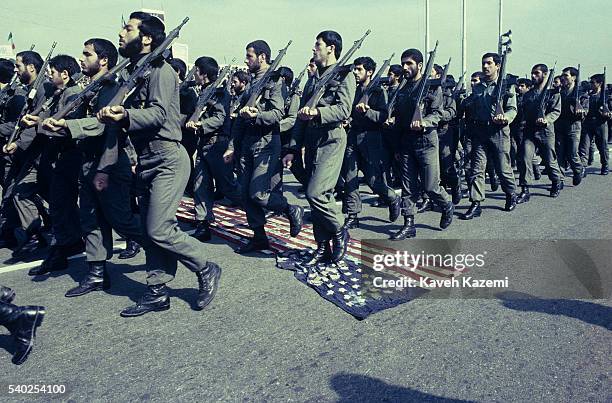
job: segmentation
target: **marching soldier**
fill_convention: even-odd
[[[385,91],[381,87],[373,88],[365,103],[360,100],[372,84],[371,79],[376,69],[376,63],[369,57],[359,57],[353,61],[353,72],[357,85],[351,116],[350,126],[341,174],[345,184],[344,190],[343,209],[348,215],[344,224],[347,229],[359,227],[358,215],[361,211],[361,198],[359,194],[358,173],[360,169],[364,174],[368,185],[389,207],[389,222],[395,222],[400,215],[401,199],[384,181],[381,168],[384,157],[381,130],[382,124],[387,120],[387,100]]]
[[[609,171],[609,155],[607,146],[608,130],[607,120],[612,117],[612,112],[606,112],[602,100],[601,92],[603,89],[603,74],[595,74],[590,78],[590,82],[592,93],[589,99],[589,108],[586,116],[583,133],[580,141],[579,152],[583,166],[588,166],[589,154],[589,150],[591,147],[591,142],[594,138],[595,143],[600,154],[601,168],[601,175],[607,175]],[[612,105],[607,105],[608,109],[612,109]],[[584,171],[586,176],[586,168]]]
[[[178,76],[164,60],[153,61],[148,79],[138,84],[122,105],[112,105],[102,108],[96,116],[100,122],[121,127],[129,136],[138,156],[137,185],[145,192],[140,199],[141,223],[148,243],[145,247],[147,272],[147,290],[138,303],[123,310],[120,316],[127,317],[139,316],[150,312],[170,309],[170,302],[167,283],[175,278],[178,260],[196,275],[199,288],[196,309],[203,309],[211,302],[217,291],[221,270],[218,265],[206,260],[203,244],[179,229],[176,217],[176,212],[188,180],[189,170],[189,157],[180,142],[181,136]],[[161,44],[165,38],[164,25],[160,20],[144,12],[133,12],[119,35],[119,54],[132,60],[127,72],[132,72],[136,63]],[[107,150],[101,159],[100,167],[108,167],[117,163],[116,150],[123,136],[113,130],[107,133]],[[93,179],[97,190],[102,191],[108,187],[109,177],[105,172],[98,172]]]
[[[523,97],[523,106],[525,125],[523,140],[520,146],[518,165],[519,173],[519,184],[522,189],[517,201],[519,203],[524,203],[530,200],[529,187],[533,180],[532,161],[537,147],[545,165],[549,178],[552,183],[550,191],[550,197],[557,197],[563,186],[562,178],[556,157],[554,123],[558,118],[561,112],[561,100],[559,91],[546,89],[546,80],[549,73],[548,67],[544,64],[537,64],[532,69],[531,75],[533,86]],[[544,111],[541,110],[541,97],[544,97]],[[540,117],[543,112],[544,116]]]
[[[304,264],[309,268],[326,261],[339,262],[345,255],[349,239],[348,231],[343,224],[344,218],[341,210],[336,204],[333,191],[339,178],[347,141],[347,136],[342,123],[350,117],[355,91],[355,79],[348,68],[344,68],[326,87],[323,95],[314,108],[305,106],[313,95],[315,87],[327,70],[337,63],[342,51],[342,38],[336,31],[323,31],[317,35],[313,51],[313,58],[318,70],[309,79],[305,86],[297,121],[293,131],[289,151],[282,161],[289,169],[295,154],[305,147],[305,165],[308,176],[306,191],[306,197],[312,209],[313,230],[317,248],[311,259]]]
[[[266,221],[264,208],[285,215],[289,220],[291,237],[298,236],[302,226],[304,211],[303,207],[289,204],[279,189],[273,189],[273,176],[279,175],[281,146],[279,128],[279,123],[283,115],[284,103],[280,80],[268,81],[256,107],[245,106],[251,94],[270,67],[271,50],[266,42],[261,39],[247,44],[245,63],[253,76],[249,87],[244,94],[239,114],[232,128],[232,140],[237,139],[242,143],[241,164],[244,169],[241,180],[242,199],[246,211],[248,224],[255,234],[247,244],[236,249],[235,253],[244,254],[269,248],[269,242],[264,227]],[[224,155],[226,162],[232,162],[234,151],[234,144],[231,140]]]
[[[112,257],[113,247],[112,229],[115,229],[121,236],[135,241],[142,245],[145,241],[143,237],[139,218],[132,213],[130,202],[130,187],[132,183],[131,164],[123,146],[118,148],[117,163],[102,170],[109,176],[107,188],[99,193],[94,187],[94,176],[100,171],[99,160],[103,153],[106,140],[106,130],[114,130],[115,126],[106,127],[95,118],[96,113],[110,102],[119,87],[114,77],[104,78],[99,92],[85,100],[85,117],[74,119],[60,119],[48,118],[44,120],[43,127],[58,136],[67,137],[75,140],[82,159],[79,178],[79,209],[81,226],[85,240],[85,251],[89,269],[87,276],[82,279],[77,286],[67,291],[66,297],[74,297],[81,296],[93,291],[100,291],[110,288],[110,280],[106,267],[106,261]],[[85,42],[80,60],[81,72],[92,80],[103,78],[115,65],[118,57],[116,48],[109,40],[93,37]]]
[[[401,61],[404,72],[404,77],[407,81],[404,87],[399,90],[397,105],[394,114],[391,118],[400,141],[399,154],[402,176],[402,191],[404,223],[398,232],[391,236],[390,240],[400,240],[416,237],[416,230],[414,216],[417,210],[416,203],[422,191],[426,192],[429,197],[442,211],[440,223],[440,228],[445,229],[452,223],[454,206],[449,196],[440,183],[439,146],[437,128],[442,116],[443,101],[441,87],[434,88],[424,95],[421,120],[412,120],[416,108],[422,108],[418,103],[418,89],[424,77],[422,73],[423,65],[423,54],[417,49],[407,49],[402,53]]]
[[[507,89],[499,88],[497,81],[501,64],[501,57],[496,53],[486,53],[482,58],[482,80],[473,89],[471,96],[466,99],[466,106],[472,118],[470,125],[471,131],[470,135],[472,143],[470,177],[468,181],[471,205],[462,218],[468,220],[479,217],[482,211],[480,204],[485,198],[484,179],[488,156],[492,158],[494,167],[499,176],[502,189],[506,195],[505,211],[511,211],[515,209],[517,202],[516,187],[514,174],[510,165],[510,131],[508,126],[514,119],[517,113],[515,92],[511,87]],[[503,97],[503,113],[494,116],[497,91],[506,91]]]

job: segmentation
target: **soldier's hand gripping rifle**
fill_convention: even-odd
[[[392,59],[394,56],[394,52],[388,59],[383,62],[383,64],[376,73],[371,79],[369,84],[365,90],[363,94],[357,103],[358,104],[367,104],[372,93],[378,88],[380,88],[381,84],[382,76],[388,69]]]
[[[538,125],[543,126],[548,125],[545,119],[546,113],[546,105],[548,100],[551,87],[554,80],[554,75],[556,68],[556,60],[553,69],[549,70],[547,80],[544,87],[539,95],[538,104]]]
[[[494,123],[505,125],[507,121],[504,116],[504,107],[503,109],[504,96],[506,92],[506,86],[505,84],[507,72],[506,73],[508,55],[512,52],[510,45],[512,44],[511,35],[511,31],[508,31],[508,33],[504,34],[500,37],[500,48],[502,49],[501,62],[501,67],[498,76],[498,80],[496,86],[496,99],[492,119]],[[508,38],[506,42],[502,41],[503,36]]]
[[[430,83],[429,80],[431,75],[431,71],[433,67],[435,58],[437,51],[439,41],[436,41],[435,47],[430,53],[427,64],[425,68],[425,71],[418,85],[417,91],[417,96],[415,105],[415,109],[412,117],[411,124],[412,128],[418,122],[419,129],[421,127],[422,115],[423,100]]]
[[[178,26],[168,33],[164,41],[157,47],[137,62],[133,71],[123,83],[107,106],[109,107],[122,105],[138,86],[141,83],[150,75],[153,63],[157,62],[169,56],[169,48],[178,36],[182,27],[189,21],[189,17],[185,17],[183,21]]]
[[[53,42],[52,46],[35,80],[32,84],[31,88],[27,95],[26,102],[22,108],[16,122],[14,129],[7,142],[7,147],[14,143],[22,130],[21,120],[37,106],[34,104],[37,93],[41,90],[45,81],[45,77],[47,66],[57,44],[57,42]]]
[[[199,120],[201,114],[205,112],[209,102],[225,78],[228,76],[231,69],[231,64],[228,64],[220,71],[216,80],[202,91],[199,96],[197,102],[196,107],[193,113],[187,122],[187,124],[192,123],[191,127],[197,130],[197,126],[195,126]]]
[[[245,105],[245,107],[256,108],[256,106],[259,101],[261,95],[268,82],[279,66],[281,61],[285,55],[289,46],[291,45],[292,41],[290,40],[286,46],[286,47],[279,51],[278,55],[260,80],[256,84],[251,91],[250,96]]]
[[[369,35],[371,31],[368,29],[364,35],[359,40],[355,41],[352,47],[343,55],[339,61],[328,69],[323,75],[314,88],[312,96],[303,106],[314,110],[325,92],[326,87],[329,82],[337,78],[338,74],[347,63],[356,51],[361,47],[364,40]]]

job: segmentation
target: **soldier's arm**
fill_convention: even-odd
[[[284,112],[284,100],[282,96],[282,83],[278,79],[272,86],[270,90],[270,98],[266,102],[265,109],[259,111],[255,119],[255,124],[262,126],[271,126],[279,123],[283,116]]]
[[[508,91],[508,95],[506,98],[504,105],[504,115],[508,121],[508,124],[512,123],[512,121],[516,118],[517,114],[517,102],[515,90],[512,86]]]
[[[559,93],[555,93],[549,103],[547,112],[545,116],[546,121],[550,124],[555,122],[559,117],[561,113],[561,98]]]
[[[368,103],[370,107],[365,113],[365,117],[369,120],[375,123],[382,125],[387,119],[387,92],[381,89],[374,92]]]
[[[296,122],[297,117],[297,113],[299,109],[300,99],[298,95],[294,94],[291,98],[290,103],[289,110],[287,114],[280,122],[280,132],[285,132],[291,130],[294,126]]]
[[[119,136],[122,135],[120,126],[116,124],[110,124],[105,127],[105,142],[104,149],[100,158],[97,169],[97,172],[103,172],[109,174],[111,169],[116,163],[118,159],[118,150]]]
[[[7,138],[12,134],[17,120],[24,105],[25,105],[26,99],[24,95],[18,95],[16,94],[8,100],[5,106],[5,123],[0,124],[0,136],[7,137]]]
[[[449,122],[457,116],[457,106],[455,100],[451,96],[443,95],[443,102],[444,104],[442,112],[442,121]]]
[[[103,123],[99,122],[95,115],[98,111],[108,104],[115,94],[118,87],[114,85],[112,86],[106,86],[101,88],[96,103],[94,111],[93,109],[94,116],[78,119],[70,119],[66,120],[67,129],[73,139],[83,139],[89,137],[101,136],[104,132],[105,126]]]
[[[156,68],[152,70],[148,86],[149,106],[143,109],[132,108],[126,109],[127,115],[127,127],[131,131],[137,131],[149,129],[156,129],[162,126],[166,119],[168,110],[177,90],[178,79],[170,66],[164,65],[160,68]]]
[[[205,114],[203,114],[200,120],[203,135],[207,135],[216,131],[223,127],[226,117],[226,109],[221,100],[215,99],[214,103],[210,103]]]
[[[438,87],[437,89],[430,93],[426,95],[425,102],[424,115],[422,121],[423,122],[421,126],[425,128],[433,128],[437,127],[442,117],[443,104],[442,93],[441,88]]]
[[[353,101],[355,97],[356,83],[353,75],[349,73],[344,78],[340,84],[336,93],[336,101],[334,105],[318,107],[320,120],[321,124],[339,123],[349,118],[351,114]]]

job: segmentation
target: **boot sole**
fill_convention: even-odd
[[[76,294],[69,294],[68,291],[65,295],[65,297],[70,298],[82,296],[88,294],[92,292],[101,291],[106,291],[111,288],[109,287],[111,286],[101,286],[103,287],[98,287],[94,288],[82,293]]]
[[[137,251],[137,252],[129,254],[130,255],[125,255],[119,254],[118,259],[124,260],[126,259],[130,259],[134,257],[140,253],[140,250]]]
[[[144,315],[151,312],[160,312],[165,311],[170,309],[170,305],[168,303],[168,305],[161,307],[144,311],[140,313],[136,314],[126,314],[122,311],[119,316],[128,318],[129,317],[136,317]]]
[[[34,343],[37,328],[42,324],[46,310],[42,309],[37,309],[36,315],[31,327],[30,332],[29,344],[24,354],[17,360],[13,359],[12,362],[16,365],[20,365],[24,363],[27,359],[32,350]]]
[[[459,217],[463,220],[470,220],[474,218],[480,217],[482,213],[483,212],[480,212],[473,214],[471,217],[467,218],[464,216]]]
[[[218,273],[215,277],[214,282],[213,280],[214,285],[213,287],[214,291],[209,300],[207,303],[201,306],[196,303],[195,310],[199,311],[203,310],[207,307],[208,307],[215,297],[218,291],[219,286],[220,278],[222,274],[222,268],[215,264]]]

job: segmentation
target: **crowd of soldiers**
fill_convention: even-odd
[[[65,297],[76,297],[111,287],[105,263],[113,254],[113,230],[128,241],[120,258],[130,258],[145,249],[147,290],[138,303],[121,311],[125,318],[170,308],[167,284],[175,277],[178,261],[194,273],[198,284],[197,309],[203,309],[214,299],[222,269],[206,258],[216,200],[225,196],[233,205],[244,209],[253,237],[235,252],[245,254],[270,248],[264,226],[269,212],[287,217],[292,238],[299,234],[304,221],[304,207],[291,204],[283,194],[283,169],[290,168],[309,204],[317,249],[301,264],[308,269],[342,260],[346,252],[350,229],[358,227],[362,207],[359,171],[378,198],[373,205],[388,208],[389,222],[404,221],[389,239],[400,240],[416,236],[415,215],[436,209],[441,213],[440,229],[452,225],[455,206],[468,196],[470,208],[458,218],[470,220],[480,216],[487,174],[493,192],[500,186],[506,196],[506,212],[530,200],[529,188],[542,175],[536,155],[540,156],[551,183],[550,197],[559,197],[568,168],[577,187],[586,175],[595,145],[599,151],[602,175],[608,174],[608,122],[612,116],[603,96],[605,78],[600,73],[590,77],[589,89],[577,81],[578,69],[564,68],[558,87],[547,88],[549,69],[545,64],[534,65],[530,77],[500,84],[502,55],[487,52],[482,58],[482,71],[472,73],[470,94],[440,65],[424,68],[424,56],[417,48],[403,51],[400,64],[385,63],[379,70],[372,57],[358,57],[340,65],[344,42],[336,31],[323,31],[316,36],[304,90],[290,68],[275,66],[269,45],[261,39],[245,45],[247,71],[220,69],[214,57],[200,56],[189,73],[184,62],[166,55],[150,61],[146,58],[166,41],[165,27],[159,19],[143,12],[134,12],[119,34],[119,49],[106,39],[86,39],[80,59],[60,54],[49,59],[47,72],[44,59],[32,49],[17,53],[15,61],[0,59],[0,131],[2,142],[0,229],[2,247],[11,247],[16,260],[48,245],[42,233],[49,230],[53,238],[44,262],[28,272],[35,277],[68,268],[68,256],[85,251],[89,272]],[[13,362],[25,362],[45,308],[12,305],[13,290],[1,288],[0,321],[14,333],[18,345]],[[194,198],[196,230],[191,236],[179,228],[175,214],[185,192]],[[149,70],[127,92],[122,90],[145,59]],[[49,76],[32,98],[31,86],[44,74]],[[108,73],[121,63],[119,55],[127,62],[117,77]],[[101,84],[85,94],[83,87],[97,80]],[[496,93],[503,101],[503,110],[495,110]],[[77,96],[85,100],[72,109],[71,103]],[[520,192],[512,168],[518,168]]]

